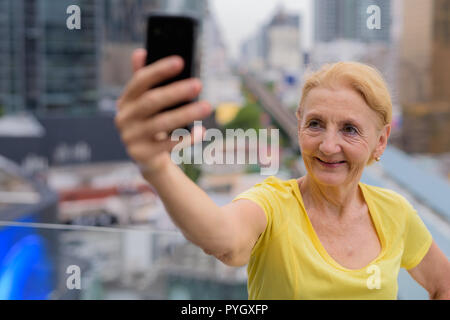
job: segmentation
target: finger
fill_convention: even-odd
[[[118,114],[118,122],[122,124],[138,119],[142,119],[150,117],[166,108],[190,101],[197,97],[203,87],[199,79],[193,78],[191,79],[181,80],[169,85],[150,90],[142,95],[137,101],[137,102],[122,110],[120,114]]]
[[[164,81],[177,75],[182,71],[184,63],[181,57],[177,56],[171,56],[159,60],[152,64],[136,71],[132,78],[128,83],[123,93],[123,97],[122,101],[132,100],[140,96],[152,87]]]
[[[193,144],[193,139],[192,134],[186,134],[188,135],[179,136],[178,139],[173,137],[169,137],[169,139],[167,139],[167,144],[168,148],[167,151],[170,152],[177,146],[178,151],[183,149]]]
[[[192,103],[185,106],[181,107],[175,111],[169,111],[150,119],[146,121],[138,121],[134,122],[133,125],[128,125],[118,124],[118,127],[122,126],[123,130],[121,137],[122,141],[126,144],[134,143],[140,140],[145,140],[160,141],[164,140],[168,137],[168,133],[178,128],[183,127],[186,123],[190,123],[197,119],[202,118],[209,114],[209,110],[204,111],[203,108],[210,109],[209,103],[203,101],[199,103]],[[202,136],[199,138],[203,139],[203,131],[201,131]],[[165,123],[169,123],[166,128]],[[173,119],[174,113],[176,118]]]
[[[173,148],[178,145],[177,149],[179,150],[185,148],[194,144],[202,142],[205,134],[206,130],[204,126],[194,126],[192,129],[190,134],[186,136],[182,137],[182,141],[178,141],[174,139],[171,140],[173,141],[168,142],[168,149],[167,151],[171,152]]]
[[[169,138],[176,139],[176,136],[169,136],[168,132],[164,131],[155,132],[151,129],[153,121],[149,120],[150,121],[145,121],[135,122],[131,125],[124,126],[123,130],[121,134],[121,139],[124,144],[128,145],[142,141],[148,141],[150,140],[154,142],[165,141]],[[188,136],[188,134],[184,136]]]
[[[155,133],[154,140],[158,141],[162,141],[168,138],[168,134],[165,132],[158,132],[156,135]]]
[[[147,54],[146,50],[142,48],[138,48],[133,51],[131,58],[131,62],[133,74],[137,72],[140,69],[145,66],[145,62]],[[119,107],[122,103],[124,98],[123,93],[122,93],[117,102],[117,106],[119,109]]]
[[[146,50],[142,48],[139,48],[133,51],[131,60],[133,73],[137,72],[137,71],[145,66],[146,59],[147,55],[147,51]]]
[[[177,128],[181,128],[188,124],[206,117],[211,113],[212,109],[210,105],[207,101],[198,101],[200,102],[195,102],[170,111],[164,112],[148,120],[147,129],[147,134],[152,137],[157,133],[162,131],[165,132],[171,132]]]

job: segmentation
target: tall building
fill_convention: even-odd
[[[390,42],[391,12],[391,4],[390,0],[316,0],[313,2],[314,8],[314,27],[315,33],[314,37],[316,42],[327,42],[339,39],[355,40],[359,41],[370,42],[377,41],[386,42]],[[369,29],[367,26],[367,21],[371,14],[368,8],[372,5],[377,5],[380,9],[381,29]]]
[[[281,6],[267,24],[263,25],[256,33],[243,42],[240,49],[241,53],[241,65],[250,69],[260,71],[264,68],[269,68],[280,71],[300,71],[303,65],[303,53],[300,34],[301,16],[286,12]]]
[[[275,15],[269,23],[267,27],[267,64],[270,68],[288,71],[293,71],[297,72],[301,69],[303,61],[303,54],[300,42],[300,16],[293,14],[289,14],[280,9]]]
[[[267,55],[267,49],[266,51],[267,43],[267,26],[265,26],[259,29],[258,29],[256,33],[244,41],[241,46],[240,51],[240,58],[241,64],[247,68],[253,70],[262,70],[265,66],[265,62]]]
[[[432,92],[433,98],[440,101],[446,101],[450,110],[450,0],[435,0],[434,3],[433,13],[434,19],[434,26],[432,52],[432,63],[431,67],[432,75],[432,84],[433,82]]]
[[[105,98],[102,102],[102,109],[116,110],[115,100],[121,93],[125,85],[132,75],[130,60],[133,50],[144,47],[145,43],[146,21],[145,16],[149,13],[155,11],[162,11],[168,1],[162,0],[105,0],[103,4],[104,8],[103,48],[102,52],[101,67],[102,90]]]
[[[99,97],[99,66],[101,45],[102,13],[102,0],[0,0],[0,106],[7,112],[14,112],[22,110],[28,110],[38,114],[46,114],[58,112],[71,113],[89,113],[96,108]],[[66,11],[70,5],[77,5],[81,12],[81,29],[74,29],[70,30],[65,21],[72,15]]]
[[[108,97],[105,109],[115,110],[115,101],[118,95],[122,92],[123,88],[132,75],[130,60],[133,51],[137,48],[141,48],[145,47],[146,28],[147,23],[146,16],[151,13],[158,12],[177,14],[184,14],[194,16],[200,20],[202,28],[207,16],[207,0],[106,0],[104,3],[105,20],[104,31],[104,39],[101,63],[101,67],[102,89],[104,93]],[[204,40],[200,38],[200,43]]]
[[[400,103],[405,104],[430,101],[432,96],[431,89],[431,71],[433,35],[433,1],[409,0],[401,0],[400,9],[401,29],[399,39],[398,61],[397,62]]]
[[[104,87],[103,83],[115,85],[115,88],[121,88],[130,77],[130,54],[134,48],[144,46],[146,23],[145,15],[154,10],[203,16],[206,0],[186,1],[182,0],[0,0],[0,114],[25,110],[41,115],[60,113],[69,114],[90,114],[97,111]],[[80,7],[81,29],[69,29],[66,23],[71,14],[66,11],[72,4]],[[113,62],[117,67],[110,67]]]
[[[145,26],[146,22],[144,18],[147,13],[152,11],[161,10],[165,7],[167,1],[161,0],[106,0],[104,3],[104,20],[105,26],[104,30],[105,40],[109,42],[134,43],[142,43],[145,36]]]
[[[113,121],[118,97],[131,77],[130,55],[133,49],[144,46],[145,26],[145,14],[159,4],[163,11],[182,12],[197,9],[196,3],[206,3],[185,0],[184,6],[181,1],[132,0],[0,0],[0,113],[12,113],[2,124],[3,129],[0,133],[0,149],[3,155],[25,166],[29,163],[42,163],[42,167],[72,163],[115,161],[129,159]],[[19,111],[32,111],[43,129],[30,137],[26,131],[16,130],[14,135],[9,132],[8,125],[23,118],[12,114]],[[75,13],[68,10],[72,4],[79,7],[81,20],[80,29],[70,29],[71,16]],[[116,74],[123,75],[118,81],[111,81],[114,87],[110,90],[107,76],[114,80]],[[171,8],[165,8],[171,3]]]
[[[221,103],[235,100],[235,89],[232,81],[229,80],[229,67],[227,59],[227,52],[224,40],[216,18],[213,12],[207,10],[208,13],[203,17],[203,33],[202,40],[201,61],[202,61],[201,76],[203,83],[203,89],[201,93],[201,99],[206,99],[215,107]]]
[[[400,99],[403,111],[403,129],[402,148],[409,152],[422,153],[439,153],[450,152],[450,16],[450,0],[434,0],[430,1],[410,0],[402,0],[403,22],[397,66],[398,70],[398,80],[400,91]]]

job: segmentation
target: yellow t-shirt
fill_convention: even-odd
[[[432,242],[432,236],[411,204],[402,196],[391,190],[359,183],[380,240],[382,249],[378,257],[365,267],[357,270],[345,268],[337,263],[327,252],[320,242],[307,215],[296,179],[282,180],[273,175],[232,199],[248,199],[259,205],[263,210],[267,218],[267,226],[252,249],[250,261],[247,267],[249,299],[397,299],[398,285],[397,281],[399,268],[411,269],[419,263],[427,252]]]

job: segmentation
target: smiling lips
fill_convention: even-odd
[[[341,165],[347,162],[345,161],[324,161],[319,158],[315,157],[321,164],[327,167],[336,167]]]

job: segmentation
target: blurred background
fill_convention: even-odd
[[[296,109],[299,101],[304,75],[325,63],[346,60],[360,61],[379,68],[388,82],[394,105],[393,127],[389,145],[380,162],[365,169],[362,182],[399,191],[415,207],[441,249],[450,257],[450,0],[245,0],[0,0],[0,299],[247,299],[246,268],[230,268],[188,243],[173,225],[153,188],[142,179],[136,167],[127,155],[114,124],[116,102],[131,74],[130,56],[133,50],[145,46],[146,14],[156,11],[193,15],[201,21],[200,43],[202,98],[211,102],[215,111],[202,123],[207,128],[280,129],[280,179],[291,179],[306,174],[297,141]],[[238,194],[264,179],[258,164],[238,165],[201,165],[182,165],[182,169],[222,207]],[[427,292],[414,282],[404,269],[399,274],[399,299],[428,299]],[[81,11],[81,29],[69,30],[66,25],[69,5],[78,5]],[[372,5],[379,7],[380,29],[369,29],[366,23],[373,13],[366,10]],[[74,281],[71,266],[79,267],[80,288],[69,285]]]

